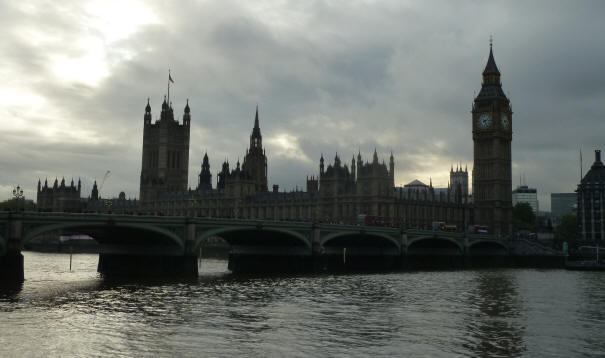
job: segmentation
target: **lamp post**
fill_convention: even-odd
[[[24,195],[23,191],[20,187],[19,184],[17,187],[13,189],[12,194],[14,198],[15,202],[16,209],[20,209],[23,210],[24,208]]]
[[[24,197],[23,191],[20,187],[19,184],[17,187],[13,189],[12,193],[14,198],[17,199],[23,199]]]

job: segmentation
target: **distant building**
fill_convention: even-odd
[[[456,225],[461,231],[473,224],[488,226],[495,235],[508,235],[512,230],[511,167],[512,113],[509,101],[502,89],[499,73],[490,44],[489,58],[482,75],[483,79],[480,92],[473,101],[471,119],[474,160],[472,181],[473,195],[469,195],[468,171],[459,167],[450,170],[450,182],[447,188],[434,188],[431,181],[429,186],[417,180],[401,188],[394,188],[395,162],[392,152],[388,160],[380,160],[376,150],[367,160],[363,160],[360,152],[349,161],[343,160],[336,154],[331,165],[321,155],[319,162],[319,172],[307,177],[306,191],[280,192],[278,185],[273,185],[271,192],[267,180],[267,156],[263,147],[257,106],[248,149],[241,163],[222,162],[213,181],[208,155],[204,154],[195,190],[188,187],[191,110],[188,101],[180,123],[176,118],[169,98],[164,97],[159,120],[152,121],[152,113],[149,99],[144,109],[139,201],[127,199],[123,193],[116,199],[102,199],[95,182],[90,198],[79,205],[80,210],[91,212],[102,212],[253,219],[317,221],[356,224],[359,213],[384,217],[385,221],[402,227],[432,229],[432,221],[442,221]],[[39,201],[46,203],[47,196],[59,197],[39,188]],[[54,211],[64,211],[51,200],[49,206]],[[77,194],[73,194],[73,200],[79,202],[80,190],[78,185]],[[533,208],[538,211],[537,200]]]
[[[534,214],[538,215],[539,207],[537,196],[537,189],[533,188],[529,188],[527,185],[523,185],[512,191],[512,202],[514,207],[518,203],[528,203],[531,207],[534,213]]]
[[[496,65],[491,44],[488,62],[483,72],[483,80],[481,88],[473,103],[472,111],[473,157],[472,187],[473,191],[474,223],[487,226],[497,235],[512,233],[512,207],[511,192],[512,184],[511,171],[512,115],[512,107],[502,88],[501,74]]]
[[[577,206],[578,210],[577,214],[580,228],[582,241],[600,243],[605,237],[605,228],[603,214],[603,205],[605,185],[605,167],[601,161],[601,150],[595,150],[595,161],[588,172],[582,179],[577,190]]]
[[[71,185],[65,185],[65,179],[63,178],[60,184],[56,178],[53,185],[50,188],[46,179],[43,186],[40,180],[38,181],[37,190],[37,202],[38,210],[42,211],[65,212],[80,212],[82,208],[82,205],[80,197],[81,189],[81,182],[79,179],[76,187],[72,178]]]
[[[82,210],[88,212],[102,212],[120,214],[135,214],[138,210],[138,200],[134,199],[126,199],[126,196],[124,192],[120,192],[118,198],[100,198],[98,195],[98,190],[95,182],[91,195],[87,201],[85,201]]]
[[[553,225],[558,224],[560,218],[565,215],[575,213],[577,210],[577,193],[551,193],[551,213],[553,221]]]
[[[469,189],[468,181],[469,183],[468,176],[468,172],[466,166],[464,170],[462,170],[462,166],[457,166],[455,172],[452,165],[450,172],[450,184],[451,188],[456,196],[460,196],[462,198],[468,197],[468,187]]]
[[[183,113],[182,124],[175,120],[172,105],[164,97],[159,121],[152,122],[151,106],[148,102],[145,108],[143,136],[142,161],[142,166],[140,180],[140,200],[143,202],[157,200],[160,194],[169,191],[187,191],[189,152],[190,128],[190,109],[188,101]]]

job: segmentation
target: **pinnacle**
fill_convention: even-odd
[[[493,54],[492,46],[490,43],[490,51],[488,61],[484,70],[483,73],[484,76],[489,75],[496,75],[500,76],[500,73],[495,62]]]

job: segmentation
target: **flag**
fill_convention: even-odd
[[[173,83],[174,83],[174,81],[171,76],[169,72],[169,81]]]

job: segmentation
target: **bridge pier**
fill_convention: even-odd
[[[22,283],[24,280],[24,270],[23,255],[19,252],[5,255],[0,257],[0,283],[8,285]]]
[[[374,271],[395,270],[401,268],[401,256],[399,251],[391,250],[384,250],[380,248],[357,247],[353,246],[351,247],[328,247],[321,261],[321,271]]]
[[[173,276],[176,277],[198,277],[198,272],[197,257],[189,255],[183,256],[159,255],[114,254],[108,253],[100,253],[97,271],[105,276],[136,276],[159,277]]]
[[[3,255],[0,256],[0,283],[6,285],[21,284],[24,280],[24,267],[23,256],[21,252],[21,241],[23,228],[21,215],[11,213],[7,222],[7,234],[8,238]]]
[[[313,261],[312,256],[294,255],[274,255],[252,254],[243,254],[231,253],[229,256],[228,269],[235,273],[301,273],[310,272],[313,267]]]

